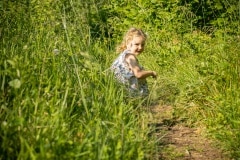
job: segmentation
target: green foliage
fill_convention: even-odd
[[[240,30],[233,30],[237,28],[238,28],[239,20],[239,2],[234,0],[226,1],[214,0],[198,1],[180,0],[180,4],[184,6],[188,6],[188,7],[195,17],[196,17],[193,24],[199,28],[208,32],[212,32],[214,28],[224,28],[227,26],[231,28],[232,29],[227,31],[227,32],[232,33],[236,33]]]
[[[68,1],[63,1],[58,3],[54,1],[32,1],[27,4],[23,4],[23,7],[15,13],[12,8],[17,9],[18,2],[10,2],[4,1],[4,6],[1,16],[9,21],[2,21],[1,26],[6,26],[1,32],[1,52],[0,65],[1,69],[0,76],[1,91],[0,95],[1,99],[1,135],[0,133],[1,148],[0,155],[1,159],[106,159],[142,159],[150,154],[155,142],[150,138],[146,138],[149,131],[149,128],[144,128],[146,121],[139,108],[134,105],[130,102],[125,101],[121,89],[117,88],[113,82],[111,76],[102,73],[109,65],[105,43],[92,43],[96,40],[90,35],[88,24],[82,24],[82,18],[88,20],[84,13],[79,12],[82,10],[87,12],[84,7],[87,2],[83,3],[76,2],[77,6]],[[30,15],[26,21],[21,20],[24,16],[23,8]],[[15,22],[11,22],[11,16],[15,16]],[[139,132],[139,126],[143,130]]]
[[[206,125],[211,136],[220,140],[224,148],[230,152],[233,158],[239,157],[239,119],[240,114],[239,105],[239,36],[239,2],[233,1],[185,1],[181,0],[161,1],[152,0],[148,1],[139,0],[135,1],[116,0],[110,1],[104,0],[100,1],[90,0],[78,1],[60,0],[9,1],[5,0],[0,3],[0,88],[0,118],[1,122],[0,139],[0,159],[152,159],[156,153],[156,138],[148,135],[153,129],[148,127],[148,115],[142,107],[142,100],[128,99],[124,94],[124,90],[114,82],[107,69],[115,56],[113,49],[121,41],[122,35],[129,27],[134,26],[143,28],[149,36],[145,52],[139,59],[146,68],[156,70],[160,77],[155,81],[150,79],[151,96],[149,100],[176,106],[175,115],[188,120],[190,124],[201,123]]]

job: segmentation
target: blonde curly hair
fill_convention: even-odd
[[[127,45],[129,42],[130,41],[134,38],[132,37],[143,37],[144,41],[147,39],[147,35],[140,29],[133,27],[129,29],[126,33],[123,38],[123,40],[119,46],[117,46],[117,52],[121,52],[125,50],[126,48],[127,50]]]

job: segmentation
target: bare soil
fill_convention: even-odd
[[[173,107],[165,105],[165,106],[160,105],[156,105],[151,107],[151,111],[153,116],[151,125],[155,125],[156,129],[156,133],[160,140],[159,149],[160,153],[156,159],[163,160],[229,160],[222,150],[218,147],[217,143],[203,135],[204,130],[204,126],[193,127],[189,127],[184,121],[178,120],[173,117]]]

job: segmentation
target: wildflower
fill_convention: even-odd
[[[54,54],[57,55],[58,55],[60,51],[59,50],[55,48],[53,51]]]
[[[23,48],[25,50],[29,47],[26,45],[24,45]]]

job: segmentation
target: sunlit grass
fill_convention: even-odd
[[[147,122],[147,118],[143,118],[142,111],[137,104],[137,102],[128,101],[124,95],[122,89],[115,84],[110,74],[104,72],[109,67],[110,61],[107,57],[107,47],[100,53],[100,48],[96,47],[88,32],[84,34],[89,36],[89,41],[83,44],[85,37],[78,37],[75,28],[67,21],[63,21],[62,25],[63,29],[56,34],[48,20],[44,24],[31,22],[31,26],[35,29],[24,30],[27,34],[24,41],[18,42],[19,39],[12,39],[8,41],[3,40],[1,47],[1,122],[1,158],[14,159],[107,159],[143,159],[153,153],[154,141],[148,136],[149,130],[147,127],[142,128],[143,124]],[[18,21],[20,29],[24,22]],[[66,16],[64,12],[60,16]],[[19,45],[14,45],[17,41]],[[10,30],[5,32],[10,33]]]
[[[197,124],[206,125],[211,136],[221,141],[224,148],[231,152],[233,158],[240,155],[238,149],[240,145],[239,126],[239,53],[239,37],[226,35],[221,28],[210,36],[202,32],[194,32],[184,33],[172,30],[175,26],[169,31],[165,28],[160,31],[154,27],[146,27],[149,36],[145,52],[139,58],[140,63],[147,69],[156,70],[158,74],[158,79],[148,79],[151,94],[150,98],[145,101],[141,99],[130,99],[126,96],[123,88],[115,83],[108,69],[116,55],[114,49],[120,33],[114,33],[112,39],[102,31],[94,35],[88,23],[103,23],[98,26],[106,26],[103,21],[95,22],[89,20],[100,20],[100,3],[88,2],[79,3],[71,1],[65,4],[48,1],[40,3],[35,1],[30,4],[36,8],[22,8],[17,10],[14,2],[8,3],[18,13],[7,12],[1,15],[4,20],[4,28],[0,28],[1,35],[0,52],[0,85],[1,89],[0,96],[0,115],[1,123],[0,140],[1,144],[0,159],[152,159],[157,153],[157,142],[155,136],[149,136],[153,129],[148,127],[148,122],[150,114],[149,105],[154,104],[166,104],[175,106],[175,115],[186,120],[191,125]],[[99,17],[92,17],[87,7],[93,7]],[[165,25],[177,24],[169,22]],[[122,28],[115,31],[123,30]]]

